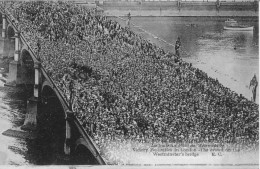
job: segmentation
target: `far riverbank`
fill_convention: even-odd
[[[175,17],[191,16],[214,17],[231,17],[235,16],[242,17],[258,17],[259,13],[259,6],[257,1],[241,2],[214,2],[186,1],[162,1],[164,2],[158,1],[150,1],[140,2],[136,1],[132,2],[118,1],[105,1],[102,3],[98,3],[97,6],[101,8],[107,16],[125,16],[130,12],[132,16],[159,16],[164,17],[168,16]]]
[[[232,16],[241,17],[258,17],[258,11],[257,13],[252,11],[224,11],[219,13],[215,11],[199,11],[199,12],[195,10],[180,11],[176,10],[161,10],[163,11],[157,10],[147,10],[143,11],[139,10],[118,10],[114,9],[116,10],[104,10],[105,15],[108,16],[125,16],[129,13],[131,13],[131,17],[132,16],[138,17],[136,16],[145,17],[190,17],[195,17],[193,16],[200,17],[234,17]]]

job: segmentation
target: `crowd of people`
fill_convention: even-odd
[[[257,104],[234,92],[221,84],[217,80],[210,77],[204,72],[183,61],[179,57],[167,52],[139,36],[128,28],[120,25],[116,22],[97,12],[96,8],[89,8],[68,2],[54,2],[32,1],[30,2],[10,2],[3,4],[6,11],[14,17],[23,35],[38,55],[43,67],[56,84],[78,119],[102,151],[106,160],[111,160],[110,155],[112,150],[116,150],[115,146],[120,144],[112,144],[113,141],[146,143],[163,142],[231,142],[258,143],[259,136],[258,129],[259,112]],[[119,164],[121,155],[112,160]]]

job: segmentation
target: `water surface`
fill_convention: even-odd
[[[251,91],[248,87],[253,76],[256,74],[259,82],[259,33],[258,18],[252,17],[245,17],[243,18],[233,17],[240,24],[254,26],[256,30],[252,31],[227,31],[223,29],[224,21],[228,18],[222,17],[132,17],[131,23],[136,24],[130,28],[145,38],[168,51],[175,53],[174,48],[175,41],[180,37],[182,45],[182,49],[181,56],[184,60],[193,64],[193,66],[202,70],[207,73],[210,77],[218,79],[220,83],[234,91],[245,96],[246,98],[251,99],[252,95]],[[114,18],[122,24],[125,25],[125,21]],[[259,100],[259,91],[257,88],[257,104]]]

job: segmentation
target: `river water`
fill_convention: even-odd
[[[258,80],[259,78],[259,31],[258,18],[249,18],[251,17],[239,18],[233,17],[240,24],[254,26],[256,30],[252,31],[229,31],[223,30],[224,22],[227,18],[223,17],[219,18],[213,17],[132,17],[131,23],[135,25],[130,28],[152,42],[168,51],[175,53],[174,46],[177,37],[180,37],[182,45],[182,49],[181,56],[184,60],[193,64],[193,66],[202,70],[207,73],[210,77],[218,79],[220,83],[236,92],[245,96],[246,98],[251,99],[252,95],[251,91],[248,87],[253,76],[256,74]],[[257,97],[256,102],[259,103],[259,90],[257,90]],[[116,20],[125,25],[125,22],[120,19],[116,19]]]
[[[16,131],[21,131],[20,127],[23,125],[25,119],[27,99],[33,95],[33,86],[26,85],[17,87],[10,87],[4,86],[5,77],[3,72],[5,72],[8,70],[7,59],[0,59],[0,66],[1,70],[0,77],[0,145],[0,165],[14,165],[18,166],[23,165],[28,165],[35,164],[40,165],[61,164],[57,157],[57,152],[55,148],[53,142],[54,139],[45,134],[38,135],[37,134],[38,138],[33,140],[24,138],[10,137],[1,134],[10,128]],[[4,47],[5,56],[13,56],[14,52],[14,39],[7,39],[3,40],[0,36],[0,52]],[[55,107],[51,110],[54,111]]]
[[[259,80],[259,48],[258,22],[257,18],[234,18],[243,24],[254,25],[256,29],[252,32],[232,32],[223,30],[223,22],[228,18],[204,18],[200,17],[196,18],[190,17],[185,18],[177,17],[133,17],[131,21],[140,27],[132,28],[144,37],[168,51],[174,52],[174,45],[178,35],[181,39],[183,52],[182,51],[181,56],[185,61],[190,62],[196,67],[201,69],[206,72],[212,77],[218,79],[221,83],[235,91],[242,94],[250,99],[251,93],[248,87],[251,78],[256,74]],[[0,134],[0,164],[13,165],[51,164],[55,164],[52,159],[45,160],[46,156],[41,152],[42,146],[38,142],[23,139],[8,137]],[[24,120],[26,107],[26,101],[31,94],[30,90],[24,87],[18,88],[5,87],[3,82],[0,80],[0,133],[3,133],[5,130],[18,127],[22,125]],[[14,41],[6,41],[4,47],[2,38],[0,36],[0,52],[4,48],[8,53],[7,55],[13,56]],[[2,60],[0,62],[0,67],[6,67]],[[148,34],[139,28],[145,29],[152,34]],[[257,103],[259,98],[257,89]],[[117,20],[123,24],[126,24],[120,20]]]

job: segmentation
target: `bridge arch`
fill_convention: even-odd
[[[39,110],[37,116],[37,127],[39,135],[40,144],[43,144],[42,148],[43,147],[47,148],[48,153],[57,156],[64,154],[64,143],[66,135],[66,126],[65,115],[63,107],[58,97],[52,87],[49,83],[48,81],[45,81],[42,86],[41,95],[41,100],[39,106]],[[52,160],[57,160],[56,157],[49,157],[47,154],[45,158],[45,155],[44,158]]]
[[[42,85],[41,90],[41,104],[43,105],[47,105],[45,104],[49,105],[51,104],[55,106],[56,107],[57,107],[61,110],[59,115],[65,121],[66,114],[65,113],[67,109],[65,108],[61,102],[60,98],[59,98],[57,93],[56,92],[53,88],[53,84],[52,86],[47,80],[45,80]],[[54,105],[57,104],[57,106]]]
[[[66,106],[59,94],[58,92],[57,94],[55,89],[54,91],[54,87],[48,80],[44,80],[43,84],[42,82],[41,91],[39,92],[44,93],[44,90],[47,90],[49,87],[55,94],[55,95],[59,100],[62,106],[64,114],[64,118],[66,115],[66,111],[68,111],[68,107],[66,107]],[[44,97],[43,100],[41,101],[44,101]],[[42,96],[44,96],[43,94]]]
[[[21,62],[21,64],[29,68],[34,68],[34,62],[33,58],[31,54],[28,50],[24,49],[21,51],[21,58],[20,56]]]
[[[66,140],[66,112],[68,109],[64,104],[63,102],[54,88],[54,86],[47,80],[45,80],[42,85],[41,90],[41,105],[42,105],[38,115],[39,119],[36,120],[40,123],[37,124],[40,126],[44,126],[44,127],[48,126],[48,123],[46,119],[57,119],[57,122],[53,121],[55,125],[48,128],[61,128],[57,131],[59,131],[60,139],[57,141],[59,146],[59,152],[62,153],[64,146],[60,146],[60,145],[64,145],[64,141]],[[70,124],[72,134],[70,139],[68,141],[68,145],[69,143],[71,149],[70,160],[70,164],[81,165],[86,165],[99,164],[96,158],[92,153],[90,150],[91,149],[88,144],[77,129],[75,125],[72,123]],[[58,110],[56,113],[53,107]],[[41,120],[41,119],[45,119],[46,120]],[[43,132],[46,132],[46,128],[45,131]],[[47,112],[46,110],[47,107]]]
[[[7,37],[8,39],[12,38],[14,41],[15,31],[15,30],[11,24],[10,23],[7,27]]]
[[[30,56],[31,57],[31,61],[32,59],[34,63],[35,62],[38,60],[34,57],[33,56],[32,58],[33,54],[28,48],[27,45],[23,45],[23,46],[20,51],[21,51],[20,54],[21,54],[20,57],[21,59],[26,56]]]
[[[75,162],[75,164],[86,165],[86,164],[91,165],[99,164],[94,156],[89,149],[89,147],[87,143],[83,138],[79,138],[76,142],[75,150],[73,154],[73,162]]]
[[[35,78],[35,74],[34,63],[35,63],[31,54],[28,50],[24,49],[21,52],[20,58],[21,68],[21,77],[23,82],[27,84],[34,84]]]

